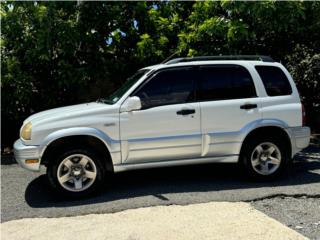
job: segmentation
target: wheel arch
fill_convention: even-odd
[[[117,142],[106,135],[98,129],[90,128],[74,128],[70,129],[65,129],[54,132],[47,136],[42,143],[40,149],[41,165],[47,165],[50,160],[50,156],[54,150],[61,150],[64,148],[68,148],[79,146],[86,146],[91,147],[96,150],[104,156],[106,156],[106,161],[105,166],[108,171],[113,171],[113,167],[114,161],[112,154],[118,146]]]
[[[292,148],[290,134],[285,130],[287,129],[283,126],[278,124],[274,125],[270,124],[271,125],[266,125],[258,126],[250,130],[245,136],[242,142],[242,143],[239,156],[241,157],[243,151],[245,147],[247,142],[252,138],[263,135],[266,136],[274,135],[278,136],[283,139],[287,149],[288,149],[288,156],[291,156],[292,152]]]

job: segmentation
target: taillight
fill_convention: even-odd
[[[302,109],[301,107],[302,113],[302,126],[305,126],[306,124],[306,114],[304,105],[301,103]]]

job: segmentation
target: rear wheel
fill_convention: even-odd
[[[253,137],[244,143],[245,145],[243,150],[241,154],[241,161],[243,164],[248,175],[256,179],[265,180],[271,179],[281,174],[289,161],[290,157],[287,150],[283,138],[271,137]]]
[[[97,191],[100,187],[105,177],[105,171],[102,164],[102,158],[94,152],[87,149],[75,149],[66,151],[53,159],[50,162],[47,169],[47,174],[49,181],[54,188],[61,193],[73,197],[78,197],[85,196]]]

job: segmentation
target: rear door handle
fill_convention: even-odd
[[[176,112],[178,116],[179,115],[187,115],[194,114],[195,113],[195,109],[183,109],[181,110]]]
[[[257,108],[257,104],[243,104],[245,105],[241,105],[240,108],[241,109],[245,109],[245,110]]]

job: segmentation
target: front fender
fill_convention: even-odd
[[[49,134],[49,135],[44,138],[39,147],[40,157],[42,157],[46,149],[50,144],[56,140],[64,137],[81,135],[84,136],[90,136],[95,137],[102,141],[105,145],[109,151],[112,159],[112,162],[115,164],[121,163],[120,145],[120,141],[119,140],[115,140],[111,138],[106,134],[100,130],[95,128],[85,127],[73,127],[75,128],[70,128],[58,130]]]

